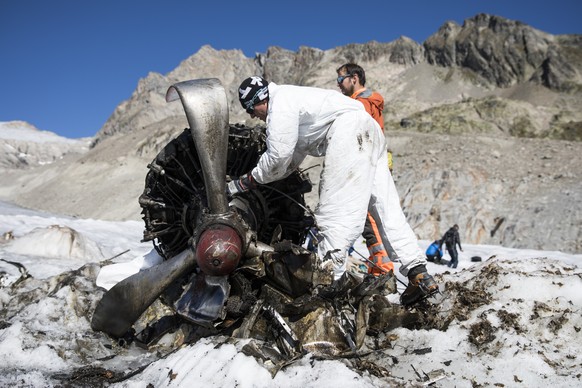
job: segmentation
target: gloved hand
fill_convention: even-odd
[[[229,182],[226,187],[226,192],[228,196],[233,196],[247,191],[256,188],[257,184],[255,180],[252,176],[250,172],[236,179]]]

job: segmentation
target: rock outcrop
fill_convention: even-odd
[[[579,75],[575,68],[569,64],[565,51],[569,50],[553,35],[542,32],[520,22],[485,14],[480,14],[470,19],[467,19],[462,27],[453,22],[448,22],[435,34],[428,38],[424,44],[428,63],[446,67],[458,66],[470,69],[486,81],[498,87],[508,87],[517,83],[531,80],[554,90],[565,91],[569,89],[569,83],[579,82]]]

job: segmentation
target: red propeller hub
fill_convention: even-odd
[[[234,271],[240,261],[242,254],[242,241],[238,233],[232,227],[222,224],[212,225],[201,234],[196,247],[196,252],[197,262],[202,272],[208,275],[219,276],[227,275]]]

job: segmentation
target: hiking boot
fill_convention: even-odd
[[[409,283],[407,287],[400,297],[400,301],[401,305],[408,307],[429,296],[439,291],[436,281],[427,271],[425,265],[420,265],[410,270],[408,277],[409,277]]]

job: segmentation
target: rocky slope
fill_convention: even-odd
[[[3,168],[0,173],[3,182],[0,197],[24,206],[66,214],[115,220],[140,218],[137,198],[142,191],[147,165],[167,141],[180,133],[187,125],[180,103],[165,103],[165,92],[172,83],[188,79],[218,77],[227,91],[231,123],[248,120],[236,99],[236,87],[246,75],[259,74],[274,82],[335,88],[335,68],[348,61],[357,62],[367,70],[368,86],[384,94],[387,137],[395,155],[395,177],[404,208],[414,229],[421,239],[435,239],[454,223],[459,223],[463,242],[581,252],[582,195],[580,170],[582,123],[582,35],[553,36],[518,22],[495,16],[481,14],[467,20],[462,26],[449,21],[421,45],[405,37],[388,43],[351,44],[325,51],[302,46],[296,53],[276,46],[250,59],[238,50],[217,51],[206,45],[167,75],[152,73],[140,81],[131,98],[121,103],[93,140],[93,148],[84,154],[71,154],[51,164],[23,169]],[[316,168],[310,171],[310,177],[317,183]],[[313,192],[309,197],[310,204],[317,202]],[[309,160],[305,166],[321,162]]]

